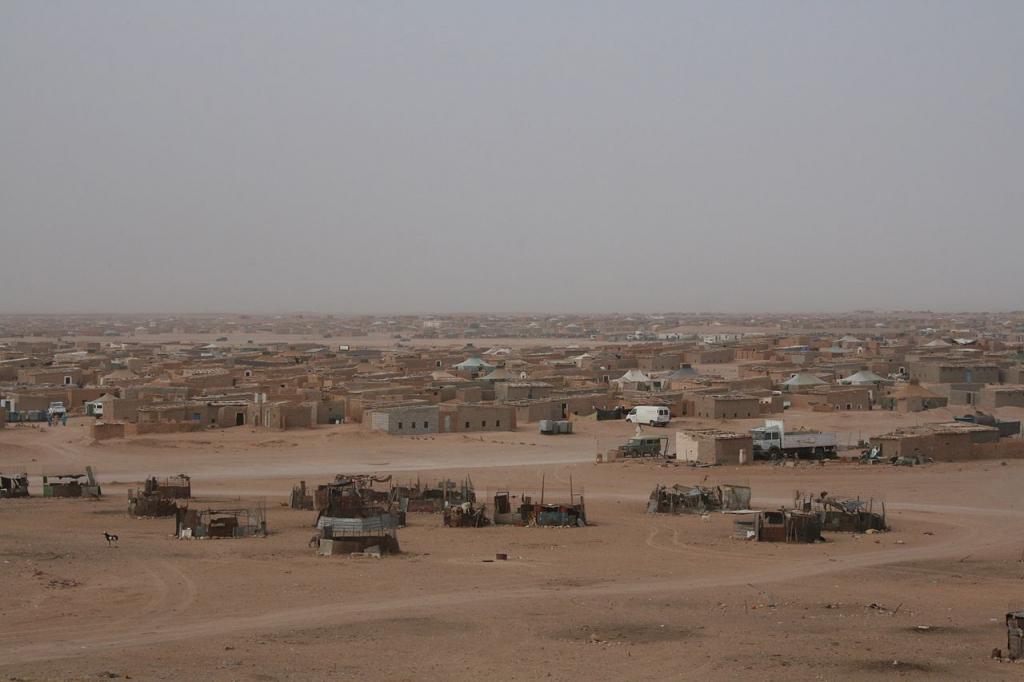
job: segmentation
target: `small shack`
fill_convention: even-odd
[[[0,498],[8,498],[29,497],[29,481],[27,473],[0,473]]]
[[[742,433],[708,428],[679,430],[676,435],[676,460],[694,463],[716,465],[728,465],[743,464],[752,457],[753,447],[753,440],[750,433]]]
[[[51,474],[43,476],[43,497],[66,497],[70,498],[87,497],[97,498],[102,496],[101,488],[96,481],[91,467],[87,465],[85,473],[63,474]],[[85,483],[80,482],[82,478],[86,479]]]
[[[385,477],[338,475],[333,483],[319,486],[314,494],[314,507],[317,512],[316,526],[317,530],[311,541],[319,556],[368,553],[374,555],[396,554],[401,552],[396,531],[404,523],[404,516],[394,509],[393,489],[381,490],[373,485],[391,482],[391,476]]]
[[[652,491],[649,497],[647,512],[675,514],[695,513],[700,514],[720,510],[744,510],[749,508],[751,494],[749,486],[740,486],[728,484],[712,487],[677,485],[670,487],[658,484]]]
[[[321,556],[352,554],[372,554],[383,555],[401,553],[397,537],[398,519],[396,515],[388,513],[381,513],[373,516],[344,518],[334,517],[320,517],[317,523],[320,536],[314,536],[317,554]]]
[[[1005,620],[1007,631],[1007,657],[1012,660],[1016,660],[1024,658],[1024,611],[1014,611],[1006,614]]]
[[[176,536],[181,539],[227,538],[265,537],[267,533],[266,512],[264,505],[260,504],[254,507],[242,508],[218,508],[195,509],[185,507],[177,508],[175,514]]]

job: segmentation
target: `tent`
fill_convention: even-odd
[[[871,385],[879,383],[888,383],[889,380],[876,374],[869,370],[865,369],[857,372],[847,377],[840,380],[840,383],[854,385]]]
[[[486,362],[477,356],[472,356],[454,366],[454,368],[461,371],[467,370],[474,371],[478,371],[494,369],[496,367]]]
[[[798,372],[780,385],[789,388],[797,388],[817,386],[827,384],[827,382],[808,372]]]

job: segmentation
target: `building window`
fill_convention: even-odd
[[[470,428],[470,423],[471,422],[467,421],[465,423],[465,428],[468,429]]]
[[[423,428],[426,429],[428,428],[428,423],[429,422],[425,421],[423,423]]]
[[[403,422],[398,422],[398,429],[400,429],[400,431],[403,427]]]
[[[495,425],[496,427],[500,427],[500,420],[496,420]]]
[[[486,428],[486,420],[483,420],[481,423],[482,428]]]

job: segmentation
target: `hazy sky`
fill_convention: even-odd
[[[3,0],[0,11],[0,312],[275,311],[359,312],[756,310],[827,311],[860,308],[1007,309],[1024,308],[1024,2],[861,1],[857,2],[379,2],[72,2]]]

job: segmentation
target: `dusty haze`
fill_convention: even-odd
[[[390,312],[490,310],[835,310],[855,308],[1011,309],[1019,306],[1022,207],[1024,2],[789,3],[313,3],[4,2],[0,9],[0,216],[4,297],[0,312],[279,310]]]

